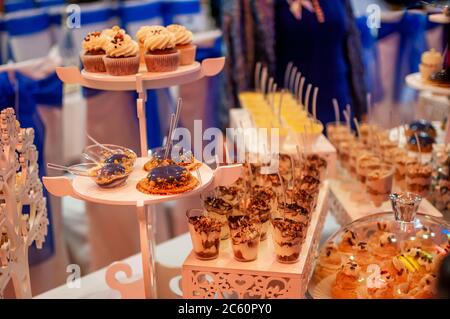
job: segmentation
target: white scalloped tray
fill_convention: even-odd
[[[450,96],[450,88],[441,87],[437,86],[434,86],[424,82],[421,77],[420,73],[414,73],[406,76],[405,80],[408,85],[412,88],[416,90],[423,91],[429,91],[435,94],[439,95]]]
[[[96,203],[127,206],[131,205],[135,206],[139,204],[148,205],[177,199],[195,194],[200,192],[209,186],[214,182],[215,185],[226,185],[234,182],[239,176],[241,172],[241,165],[221,166],[214,171],[203,163],[199,169],[201,177],[202,183],[194,189],[184,193],[172,195],[151,195],[142,193],[136,189],[136,184],[148,174],[143,168],[148,158],[138,158],[133,171],[127,181],[126,184],[120,187],[109,189],[100,188],[91,177],[76,176],[71,182],[67,177],[44,177],[43,181],[50,193],[59,196],[72,196],[76,198]],[[195,170],[192,174],[196,177]]]
[[[115,91],[132,91],[137,90],[138,92],[144,89],[155,89],[164,88],[196,81],[205,76],[213,76],[219,73],[223,69],[225,62],[225,57],[204,59],[202,63],[196,62],[187,66],[179,66],[176,71],[166,72],[147,72],[145,65],[141,64],[139,72],[135,75],[121,76],[113,76],[106,73],[98,73],[88,72],[84,70],[80,71],[77,66],[61,67],[56,68],[56,72],[59,78],[64,82],[70,84],[79,84],[85,87],[104,90]]]

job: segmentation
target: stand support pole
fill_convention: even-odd
[[[146,114],[145,105],[147,98],[146,90],[144,86],[141,74],[136,75],[136,86],[138,94],[137,103],[137,113],[139,124],[140,141],[141,155],[143,157],[148,157],[147,129],[146,122]]]
[[[155,298],[157,296],[152,294],[152,288],[155,282],[153,274],[154,272],[151,265],[151,260],[153,260],[152,252],[149,246],[149,240],[147,224],[147,219],[146,206],[141,202],[136,207],[137,211],[137,215],[139,224],[140,244],[142,261],[142,266],[144,286],[144,292],[147,299]]]

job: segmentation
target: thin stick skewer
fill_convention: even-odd
[[[333,98],[332,103],[333,101],[333,106],[335,114],[335,119],[337,123],[340,123],[340,113],[339,106],[338,102],[336,98]]]
[[[317,107],[317,97],[319,89],[320,88],[316,87],[314,88],[313,99],[313,106],[312,110],[313,118],[316,119],[317,119],[317,113],[316,115]]]
[[[298,98],[299,102],[302,106],[304,109],[305,105],[303,101],[303,91],[304,85],[306,80],[305,77],[302,77],[300,83],[299,94]]]
[[[89,140],[90,140],[95,144],[107,151],[111,152],[115,152],[113,150],[107,147],[93,138],[92,136],[87,133],[86,134],[87,136]]]
[[[269,97],[271,92],[272,92],[272,88],[274,81],[273,77],[270,77],[269,80],[269,82],[266,94],[265,95]]]
[[[294,99],[297,99],[298,95],[300,81],[301,77],[301,73],[299,71],[296,75],[294,87]]]
[[[312,84],[308,84],[305,97],[305,101],[304,103],[306,112],[309,112],[309,102],[311,90],[312,88]]]
[[[171,116],[169,128],[169,132],[165,149],[164,158],[165,161],[168,157],[170,150],[172,141],[172,137],[175,123],[175,115],[176,114],[172,113]]]
[[[418,159],[419,163],[422,163],[422,153],[420,140],[418,134],[416,133],[418,132],[414,133],[418,149]]]
[[[293,69],[292,69],[289,81],[289,92],[293,93],[293,88],[295,79],[297,72],[298,69],[295,65]]]
[[[293,62],[289,62],[287,65],[284,76],[283,88],[287,88],[288,85],[292,67],[293,67]]]
[[[263,67],[261,77],[261,82],[262,80],[261,87],[261,92],[264,96],[266,93],[267,86],[267,82],[268,72],[267,67]]]
[[[281,114],[283,98],[285,92],[284,88],[281,92],[278,106],[278,118],[280,125],[281,123]]]
[[[358,135],[358,139],[361,140],[361,136],[359,123],[356,117],[353,118],[353,119],[356,129]]]
[[[257,62],[255,68],[254,80],[255,82],[255,89],[256,91],[260,91],[260,84],[259,82],[260,78],[261,66],[261,62]]]
[[[371,110],[371,105],[372,107],[371,102],[372,104],[371,97],[371,93],[367,93],[366,97],[367,107],[367,122],[370,123],[371,121],[371,115],[372,117]]]
[[[47,168],[53,169],[56,170],[65,171],[73,174],[76,173],[77,175],[88,176],[90,175],[84,170],[80,169],[78,169],[73,167],[69,167],[61,165],[51,163],[47,163]]]

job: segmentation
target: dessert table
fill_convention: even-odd
[[[189,233],[186,233],[162,243],[156,246],[156,270],[158,277],[158,292],[160,298],[182,298],[182,292],[179,285],[181,282],[182,264],[191,252],[192,244]],[[107,270],[108,266],[80,278],[80,288],[70,288],[66,285],[62,285],[39,295],[35,296],[34,299],[120,299],[120,293],[112,289],[106,284],[105,277]],[[142,276],[141,257],[140,253],[127,258],[121,261],[130,265],[136,277]],[[330,234],[335,232],[339,227],[335,222],[333,217],[327,214],[324,228],[321,234],[321,242],[328,238]],[[121,278],[120,273],[117,278]]]

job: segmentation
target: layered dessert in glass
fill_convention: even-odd
[[[365,183],[366,181],[367,176],[369,172],[378,169],[380,166],[382,161],[381,158],[372,153],[368,153],[361,156],[357,159],[356,168],[357,178],[361,183]]]
[[[371,200],[376,206],[380,206],[384,201],[388,200],[388,197],[391,192],[393,183],[394,171],[394,167],[390,165],[382,164],[379,168],[369,171],[366,178],[366,190]]]
[[[237,261],[246,262],[252,261],[257,259],[260,241],[261,225],[259,218],[251,215],[235,215],[228,217],[232,246],[234,257]]]
[[[203,206],[206,212],[207,216],[218,221],[221,225],[221,234],[220,238],[223,240],[229,238],[229,229],[228,224],[227,217],[232,213],[233,207],[228,203],[213,190],[201,193],[201,197],[203,204]]]
[[[270,221],[272,210],[272,206],[270,205],[270,201],[266,200],[263,198],[256,196],[251,196],[246,208],[246,213],[250,215],[257,216],[261,224],[260,235],[260,240],[262,241],[266,239],[269,228]]]
[[[423,197],[427,197],[429,194],[432,181],[432,174],[433,170],[431,165],[424,163],[414,163],[416,164],[407,165],[406,178],[406,187],[407,191],[415,193]]]
[[[276,257],[277,261],[281,263],[294,263],[298,261],[306,233],[306,226],[301,222],[285,218],[277,217],[279,218],[272,219],[273,231],[273,238]]]
[[[222,227],[221,223],[214,219],[204,215],[203,211],[199,209],[191,209],[186,212],[188,222],[188,226],[192,241],[194,253],[198,259],[204,260],[208,260],[217,258],[219,253],[221,227]]]

